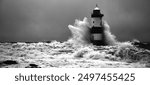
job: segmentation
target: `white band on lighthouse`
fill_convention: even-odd
[[[93,39],[96,40],[102,40],[102,34],[91,34],[93,35]]]
[[[97,27],[101,27],[101,23],[100,25],[101,22],[101,19],[99,18],[93,18],[93,26]]]

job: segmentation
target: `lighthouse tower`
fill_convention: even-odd
[[[99,7],[98,9],[98,5],[96,5],[96,7],[93,11],[92,16],[91,14],[92,22],[92,27],[90,31],[91,35],[91,42],[94,44],[92,45],[102,46],[100,45],[105,45],[104,38],[104,28],[102,26],[102,17],[105,15],[101,14]]]

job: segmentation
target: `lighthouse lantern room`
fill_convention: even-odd
[[[104,38],[104,29],[102,25],[102,17],[105,15],[101,14],[100,10],[96,4],[96,7],[93,11],[92,16],[91,14],[92,22],[92,27],[90,31],[91,33],[91,42],[95,45],[100,46],[101,45],[105,45]]]

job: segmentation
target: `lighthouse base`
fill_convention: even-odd
[[[104,41],[100,40],[93,40],[95,41],[91,41],[93,45],[99,46],[103,46],[106,45]]]

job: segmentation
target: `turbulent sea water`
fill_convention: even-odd
[[[140,68],[149,67],[150,65],[150,52],[149,50],[137,47],[131,44],[131,42],[126,42],[122,44],[118,45],[110,46],[95,46],[88,44],[90,45],[81,45],[68,42],[61,42],[53,41],[50,43],[43,42],[35,43],[25,43],[21,42],[15,43],[0,43],[0,67],[3,68],[47,68],[51,67],[58,68],[64,68],[62,67],[69,68],[111,68],[121,68],[119,67],[126,68]]]

